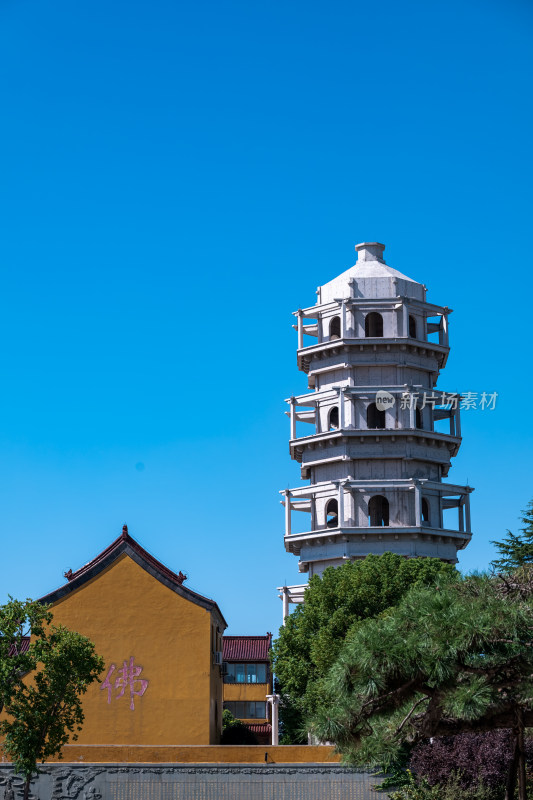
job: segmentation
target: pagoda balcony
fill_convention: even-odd
[[[402,537],[429,539],[435,537],[445,540],[453,540],[457,549],[464,549],[470,540],[473,533],[454,529],[436,528],[425,524],[418,526],[399,526],[395,527],[371,526],[366,527],[344,526],[324,531],[308,531],[284,537],[286,551],[299,556],[303,546],[320,546],[326,543],[347,542],[355,538],[368,543],[378,540],[396,542]],[[337,554],[333,558],[338,559]]]
[[[286,548],[297,547],[302,540],[309,541],[345,535],[355,536],[420,534],[457,537],[466,543],[471,535],[470,497],[473,488],[420,478],[369,480],[354,480],[347,478],[282,491],[284,498],[281,502],[285,509],[285,538]],[[293,532],[292,511],[308,512],[311,517],[311,529],[303,533]],[[443,512],[453,508],[457,509],[457,529],[451,529],[444,525]],[[406,521],[402,524],[394,522],[400,512]],[[407,492],[407,515],[401,496]]]
[[[283,624],[289,614],[289,604],[299,604],[304,602],[304,597],[308,584],[300,584],[289,586],[277,587],[277,591],[281,593],[277,596],[282,600],[283,606]]]
[[[453,310],[411,298],[404,297],[371,299],[348,297],[294,312],[298,324],[293,326],[298,332],[298,368],[308,373],[312,358],[326,358],[330,355],[335,356],[356,346],[361,350],[390,350],[392,346],[430,356],[437,361],[440,369],[445,366],[449,350],[448,316]],[[372,316],[380,320],[377,326],[367,324],[367,318]],[[316,342],[306,342],[306,337],[316,339]],[[312,320],[306,325],[304,319]]]
[[[362,442],[366,437],[386,437],[390,439],[409,437],[425,438],[438,444],[445,443],[451,446],[451,455],[456,456],[461,441],[460,401],[462,395],[434,390],[420,386],[342,386],[286,399],[291,411],[285,412],[290,419],[290,451],[293,458],[301,462],[302,448],[312,446],[323,447],[346,438],[361,437]],[[378,391],[394,397],[394,404],[380,413],[376,413],[372,426],[368,427],[368,415],[369,405],[374,405]],[[297,436],[297,423],[307,423],[314,427],[313,433]],[[435,431],[435,423],[442,420],[449,420],[449,432]],[[417,407],[420,394],[422,398],[421,406]]]
[[[346,340],[359,340],[367,338],[383,338],[383,331],[374,332],[365,328],[365,318],[369,313],[390,314],[390,324],[384,332],[386,337],[409,339],[417,343],[437,344],[428,340],[428,336],[436,334],[438,338],[438,346],[445,349],[449,348],[448,317],[452,309],[428,303],[417,299],[397,296],[384,298],[340,298],[328,303],[320,304],[304,309],[299,309],[292,314],[297,317],[297,324],[293,326],[298,332],[298,352],[314,345],[304,345],[304,336],[316,338],[319,345]],[[424,324],[413,330],[410,318],[413,313]],[[338,325],[331,329],[331,321],[338,311]],[[305,325],[304,319],[309,319],[313,321]],[[429,318],[435,318],[437,322],[430,322]],[[329,330],[324,330],[329,323]]]

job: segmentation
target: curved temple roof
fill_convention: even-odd
[[[180,572],[176,574],[160,562],[140,545],[137,541],[130,536],[125,524],[121,535],[96,557],[76,571],[69,570],[65,575],[67,583],[50,593],[40,598],[40,602],[44,604],[54,603],[69,593],[76,590],[95,577],[125,553],[155,578],[179,595],[192,602],[218,614],[224,627],[228,626],[216,602],[197,593],[182,585],[187,576]]]

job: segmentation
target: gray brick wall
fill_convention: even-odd
[[[40,775],[32,783],[31,800],[376,800],[387,797],[384,793],[376,794],[371,788],[381,780],[368,773],[348,770],[341,767],[318,764],[314,765],[223,765],[165,764],[159,765],[129,764],[58,764],[42,766]],[[0,800],[21,800],[23,780],[15,775],[8,764],[0,765]]]

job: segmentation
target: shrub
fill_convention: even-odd
[[[459,774],[450,774],[445,782],[441,784],[430,785],[426,779],[415,779],[412,773],[408,772],[408,784],[397,791],[390,794],[390,800],[498,800],[499,795],[495,790],[487,787],[479,780],[475,786],[463,788]]]
[[[410,760],[410,768],[417,777],[426,780],[429,786],[445,785],[453,773],[458,774],[461,788],[468,789],[477,787],[480,780],[487,789],[496,789],[504,786],[511,754],[511,739],[510,732],[505,730],[497,730],[491,732],[475,734],[462,734],[452,737],[439,737],[430,742],[421,743],[414,748]],[[533,740],[526,738],[526,752],[528,764],[533,764]]]
[[[228,709],[224,709],[223,714],[223,728],[221,740],[221,744],[228,745],[257,745],[258,741],[253,732],[241,721],[235,718]]]

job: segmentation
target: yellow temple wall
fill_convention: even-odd
[[[293,763],[297,764],[316,763],[339,763],[340,757],[331,746],[308,746],[304,745],[286,746],[229,745],[207,746],[172,746],[84,745],[75,743],[63,747],[63,763],[150,763],[239,764],[265,763],[265,753],[268,763]],[[54,763],[60,760],[54,757],[46,763]]]
[[[91,685],[83,699],[85,722],[79,736],[79,745],[150,745],[213,744],[220,740],[215,721],[215,702],[219,707],[216,716],[221,721],[222,682],[219,668],[212,665],[211,633],[212,617],[211,612],[180,596],[156,579],[124,553],[112,565],[75,591],[58,600],[53,606],[54,624],[62,624],[87,636],[94,642],[97,652],[105,658],[104,680],[114,664],[109,689],[98,683]],[[133,688],[138,693],[132,695],[128,685],[121,697],[122,688],[113,686],[123,670],[130,671],[130,659],[135,672]]]

